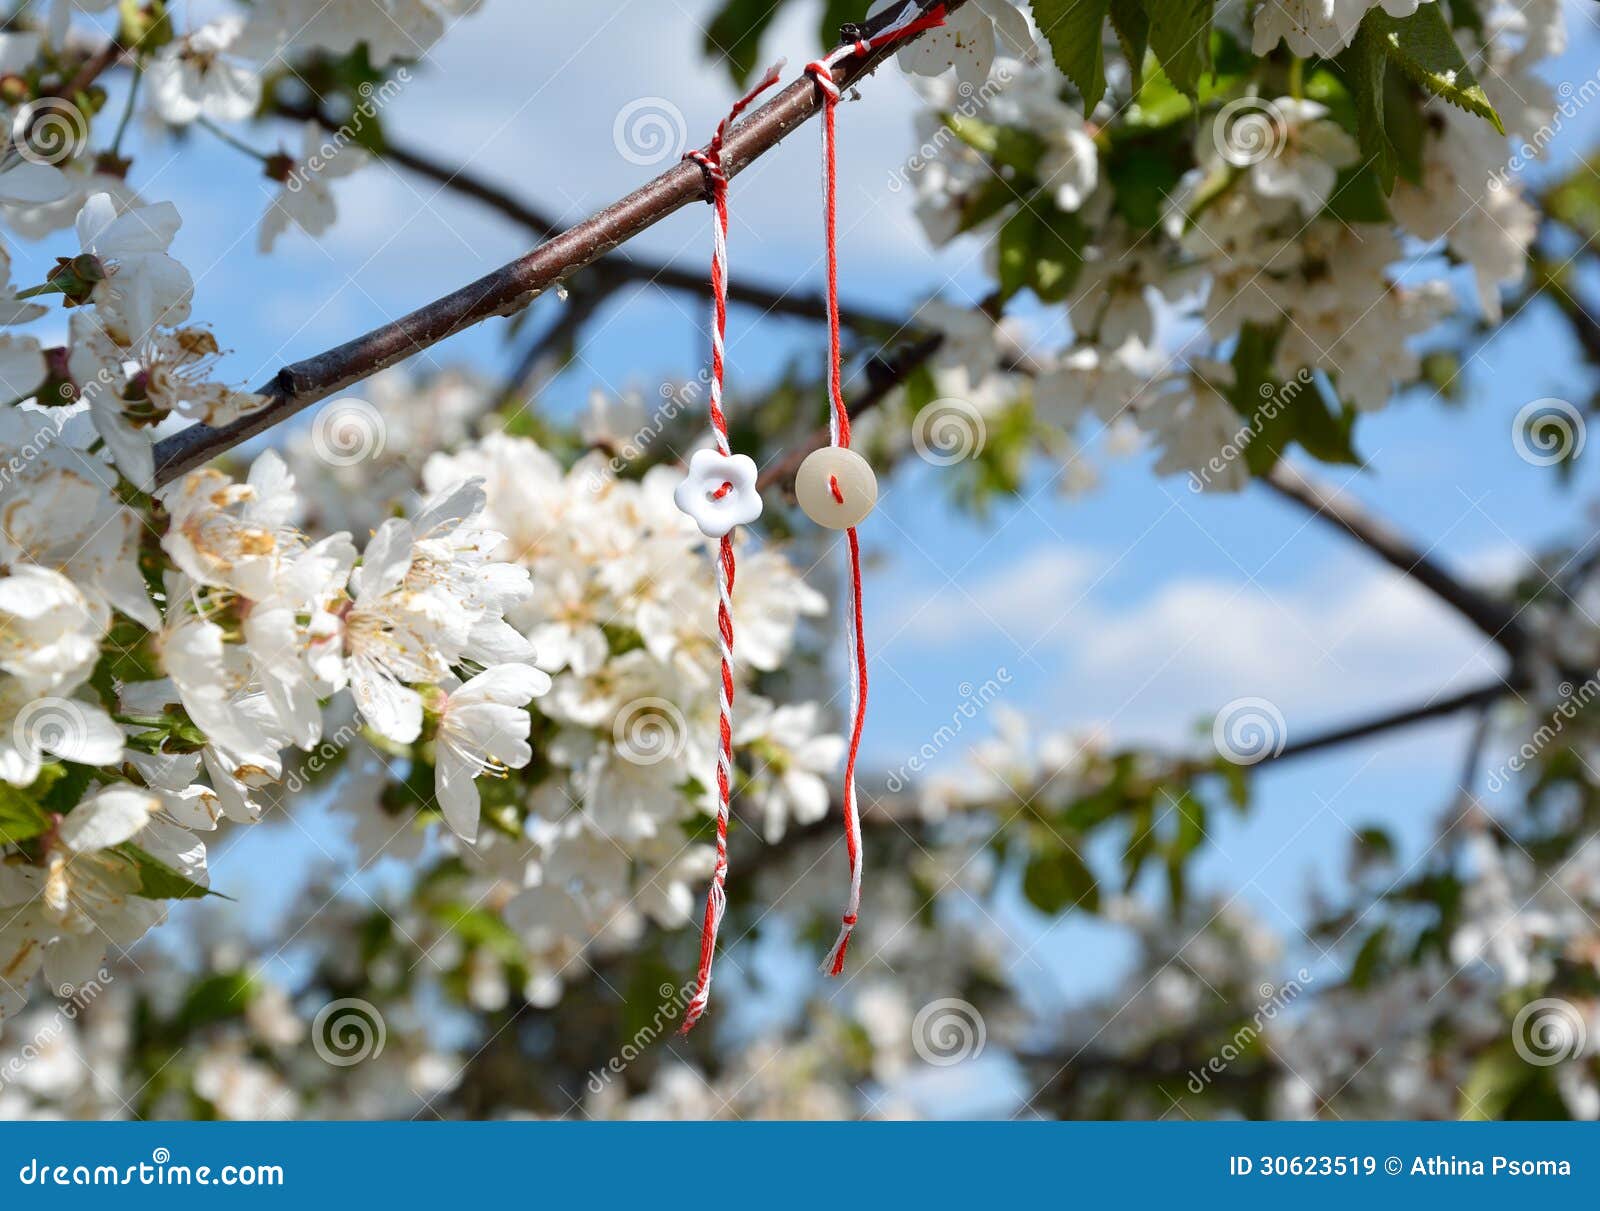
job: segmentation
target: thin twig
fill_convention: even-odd
[[[160,442],[156,450],[157,482],[163,484],[343,389],[490,318],[514,314],[545,291],[705,194],[699,166],[682,162],[588,220],[548,240],[533,251],[469,285],[341,346],[283,368],[261,391],[267,403],[249,415],[220,429],[197,424]],[[819,94],[812,78],[804,74],[732,131],[722,156],[726,172],[735,176],[820,110]],[[847,87],[869,73],[891,52],[884,50],[848,60],[839,72],[840,84]],[[899,10],[890,10],[868,24],[874,33],[891,23]],[[947,10],[957,9],[966,0],[943,0]],[[913,0],[921,9],[932,9],[936,0]]]

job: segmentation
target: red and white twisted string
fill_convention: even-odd
[[[941,4],[923,14],[915,3],[908,3],[898,18],[875,36],[840,46],[824,58],[808,64],[806,70],[815,80],[823,99],[824,227],[825,231],[829,349],[830,442],[835,447],[850,448],[850,422],[842,391],[842,361],[838,282],[836,111],[842,93],[833,76],[834,68],[850,57],[864,56],[884,46],[943,24],[946,12]],[[863,604],[860,547],[857,530],[853,525],[846,530],[850,564],[851,601],[848,616],[852,652],[850,668],[850,734],[842,795],[844,824],[850,880],[847,904],[841,919],[841,931],[819,970],[836,977],[842,973],[849,943],[859,918],[862,881],[862,847],[855,774],[864,725],[868,691],[867,653],[863,629]],[[829,483],[836,500],[844,501],[836,479]]]
[[[732,734],[734,635],[732,605],[736,569],[732,532],[721,536],[718,554],[719,598],[717,624],[720,649],[719,736],[717,779],[716,857],[703,919],[701,949],[695,992],[686,1010],[683,1029],[686,1034],[705,1012],[708,1003],[718,931],[726,909],[727,842],[733,773]],[[712,307],[709,414],[717,451],[725,456],[731,453],[723,401],[727,291],[728,179],[720,157],[729,127],[757,96],[778,81],[782,63],[775,66],[729,110],[706,149],[691,151],[687,156],[703,168],[715,210],[713,255],[711,267]],[[725,483],[716,495],[726,493],[732,486]]]

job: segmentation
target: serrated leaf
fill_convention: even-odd
[[[1103,30],[1111,0],[1029,0],[1033,17],[1049,44],[1054,62],[1082,95],[1086,115],[1093,110],[1103,96],[1106,89]]]
[[[1138,0],[1110,0],[1109,13],[1113,29],[1123,50],[1129,68],[1131,85],[1134,92],[1138,93],[1142,87],[1144,58],[1149,44],[1149,18]]]
[[[1389,58],[1420,86],[1450,103],[1489,121],[1501,135],[1505,134],[1503,123],[1476,79],[1455,40],[1440,4],[1422,4],[1413,15],[1405,18],[1392,18],[1380,8],[1372,8],[1362,24],[1372,24]]]
[[[1191,96],[1197,95],[1200,76],[1210,63],[1210,29],[1214,5],[1213,0],[1145,0],[1145,10],[1149,17],[1149,43],[1166,74],[1176,89]]]

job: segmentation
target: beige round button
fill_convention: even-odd
[[[858,525],[875,508],[878,492],[875,474],[867,460],[853,450],[837,447],[824,447],[815,451],[804,460],[796,476],[796,497],[804,513],[815,523],[826,528],[843,530]]]

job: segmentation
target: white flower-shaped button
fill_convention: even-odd
[[[763,504],[757,488],[757,466],[747,455],[725,455],[713,449],[701,449],[692,455],[686,476],[674,492],[674,500],[678,508],[692,519],[704,535],[710,538],[722,538],[738,525],[751,524],[761,515]]]

